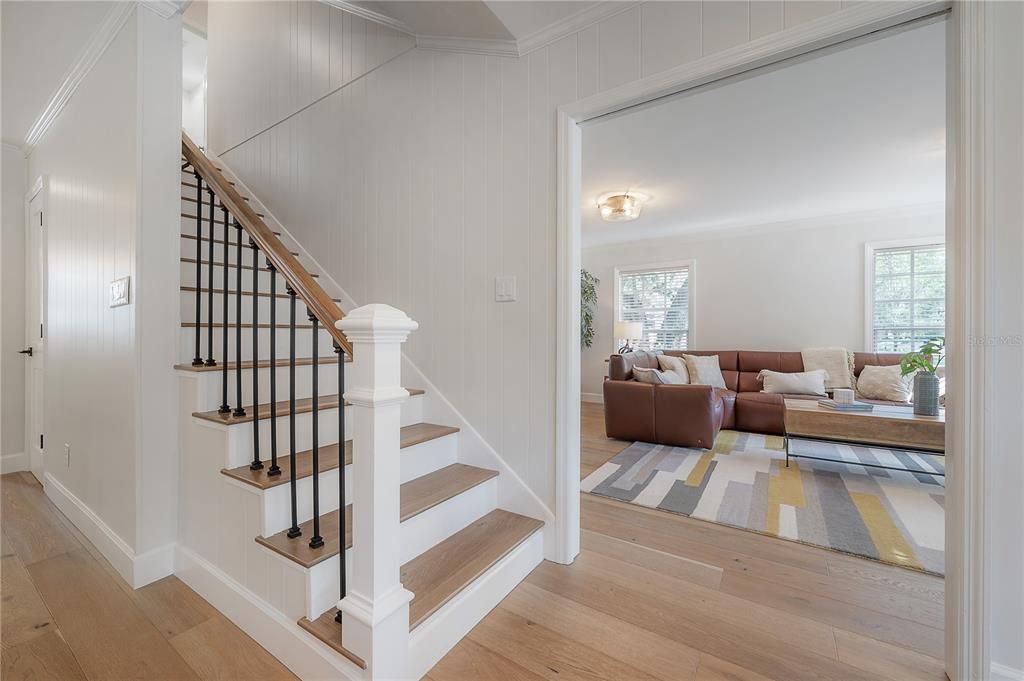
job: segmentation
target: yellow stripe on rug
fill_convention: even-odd
[[[714,455],[712,451],[707,451],[701,455],[698,461],[685,480],[685,484],[692,487],[699,487],[704,479]]]
[[[720,454],[730,454],[734,448],[739,435],[738,431],[722,430],[717,437],[713,449],[714,452]]]
[[[773,535],[779,535],[780,517],[780,505],[787,505],[797,507],[805,507],[806,504],[799,465],[794,461],[787,467],[779,465],[779,475],[769,475],[767,499],[768,506],[765,531]]]
[[[856,492],[850,492],[850,496],[858,511],[878,551],[881,560],[918,569],[923,569],[912,549],[906,541],[879,499],[874,496]]]

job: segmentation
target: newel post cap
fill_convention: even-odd
[[[418,328],[418,324],[402,311],[387,304],[369,304],[353,310],[336,323],[336,328],[342,331],[349,340],[355,343],[385,341],[404,342],[410,333]]]

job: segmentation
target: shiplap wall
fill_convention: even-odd
[[[421,326],[408,341],[407,354],[543,501],[553,506],[555,390],[555,111],[558,106],[841,9],[839,2],[655,2],[637,5],[520,58],[405,50],[412,40],[394,38],[396,58],[382,62],[390,52],[366,46],[382,29],[320,3],[210,3],[210,147],[221,155],[320,264],[358,303],[385,302],[407,311]],[[493,280],[498,274],[518,277],[518,301],[498,304],[493,301]],[[383,64],[350,82],[345,65],[370,52],[380,57],[361,64]],[[334,77],[337,54],[346,55],[337,81]]]
[[[25,311],[26,267],[25,227],[26,162],[22,150],[4,145],[2,153],[2,262],[0,266],[0,295],[2,299],[2,317],[0,343],[0,456],[6,473],[10,464],[28,467],[28,457],[25,446],[25,387],[26,365],[25,357],[16,353],[25,347],[26,333]]]
[[[130,18],[28,159],[30,183],[44,173],[49,179],[48,218],[48,301],[45,429],[46,437],[46,471],[77,497],[130,546],[136,547],[136,477],[135,406],[136,402],[135,305],[109,309],[109,282],[125,275],[135,277],[136,219],[136,24]],[[71,444],[70,466],[65,464],[64,443]]]

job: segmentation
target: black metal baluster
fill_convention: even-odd
[[[276,269],[268,259],[267,266],[270,272],[270,363],[270,420],[271,442],[271,465],[267,473],[268,476],[276,476],[281,474],[277,456],[277,433],[276,382]]]
[[[214,255],[215,235],[214,193],[208,186],[207,191],[209,202],[209,225],[210,229],[209,240],[208,285],[208,296],[207,333],[208,337],[206,366],[216,366],[213,349],[213,310],[214,295],[213,291],[214,279],[213,265],[215,261]],[[202,203],[196,207],[201,216]]]
[[[335,341],[334,350],[338,357],[338,386],[339,412],[338,437],[339,457],[339,518],[340,548],[340,599],[344,599],[347,593],[346,570],[346,532],[347,522],[346,495],[345,491],[346,481],[346,454],[344,396],[345,354],[340,344]],[[342,613],[339,609],[334,619],[338,622],[342,622]]]
[[[296,310],[296,293],[288,283],[285,288],[289,296],[290,313],[289,324],[289,338],[290,342],[289,357],[289,428],[290,450],[290,485],[292,525],[287,534],[288,538],[294,538],[303,534],[298,526],[297,505],[296,454],[296,425],[295,402],[295,372],[296,350],[295,346]]]
[[[192,366],[203,366],[204,362],[201,356],[201,287],[202,277],[201,273],[202,257],[202,179],[199,174],[194,173],[197,185],[196,202],[196,257],[195,288],[195,350]]]
[[[223,288],[222,297],[222,403],[217,412],[221,414],[229,414],[231,409],[228,403],[228,351],[229,337],[228,320],[229,314],[228,277],[228,261],[229,247],[228,212],[226,207],[221,206],[224,219],[223,262],[222,284]],[[210,266],[212,271],[213,264],[211,261]]]
[[[319,360],[318,355],[318,342],[319,322],[315,315],[307,308],[308,318],[312,325],[312,467],[313,503],[313,536],[310,540],[309,546],[314,549],[322,547],[324,542],[320,534],[319,499],[319,431],[318,410],[319,406],[318,381]],[[339,411],[344,409],[339,401]]]
[[[242,343],[241,339],[242,307],[241,297],[242,285],[242,226],[236,219],[234,225],[237,232],[236,255],[236,287],[235,324],[236,328],[235,339],[235,357],[239,369],[236,373],[236,405],[231,414],[236,417],[244,416],[246,412],[242,404],[242,376],[241,372],[242,360]]]
[[[258,470],[264,468],[260,457],[259,418],[258,362],[258,337],[259,327],[258,320],[259,290],[258,282],[259,264],[259,253],[256,243],[250,238],[249,243],[253,256],[253,276],[252,347],[252,358],[253,420],[253,460],[250,466],[250,470]]]

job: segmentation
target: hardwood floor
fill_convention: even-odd
[[[582,498],[582,552],[571,567],[544,562],[427,675],[431,681],[645,680],[687,681],[942,681],[943,593],[942,579],[799,544],[586,495]],[[133,592],[49,500],[29,473],[16,473],[0,478],[2,502],[2,679],[118,680],[125,679],[295,679],[285,667],[175,577],[170,577]],[[601,407],[583,404],[581,474],[588,474],[629,444],[605,438]]]
[[[623,679],[680,681],[942,681],[943,611],[944,588],[942,579],[791,542],[583,494],[581,554],[571,567],[544,562],[428,674],[430,681]],[[582,405],[581,475],[586,476],[629,444],[605,438],[601,406]]]
[[[129,587],[83,535],[46,498],[40,485],[29,472],[7,474],[0,478],[2,557],[0,596],[0,677],[7,681],[121,681],[127,679],[171,681],[282,679],[296,679],[288,669],[173,575],[136,591]]]

